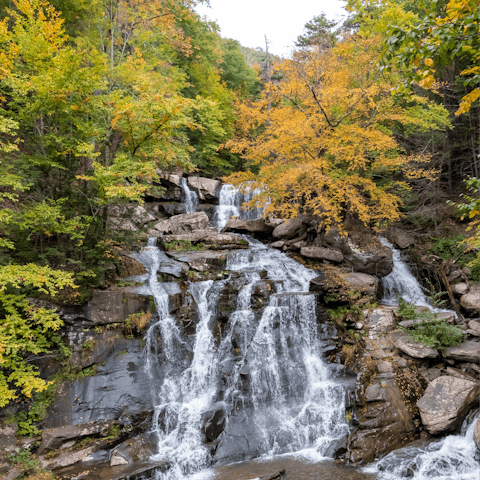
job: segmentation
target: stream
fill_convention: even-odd
[[[188,293],[198,312],[194,335],[186,335],[174,317],[169,314],[167,289],[157,278],[158,266],[168,258],[156,245],[153,237],[137,257],[148,271],[148,290],[155,300],[158,317],[146,335],[145,368],[151,380],[151,394],[156,406],[152,430],[157,438],[158,452],[151,460],[168,460],[172,466],[166,473],[156,473],[155,480],[250,480],[286,467],[286,479],[377,479],[394,480],[408,477],[416,480],[439,479],[479,480],[479,463],[474,458],[475,446],[473,441],[472,418],[468,419],[459,435],[452,435],[422,447],[393,452],[378,462],[362,469],[355,469],[331,460],[332,445],[347,433],[349,428],[345,418],[345,396],[352,379],[345,376],[342,365],[325,363],[324,358],[329,342],[336,335],[332,326],[318,320],[324,313],[309,290],[309,282],[316,274],[283,253],[250,239],[248,249],[228,253],[226,269],[233,273],[225,280],[188,283]],[[397,250],[393,249],[395,269],[384,281],[385,303],[393,304],[399,292],[408,302],[412,299],[419,305],[429,304],[420,287]],[[244,212],[239,208],[247,198],[230,185],[223,185],[213,221],[220,231],[232,214],[254,219],[258,212]],[[238,293],[226,322],[219,326],[220,297],[235,288]],[[256,292],[271,288],[267,304],[260,310],[255,310]],[[186,181],[183,185],[188,210],[195,211],[198,200],[189,195]]]

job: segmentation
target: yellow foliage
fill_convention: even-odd
[[[365,223],[380,226],[386,221],[394,221],[400,217],[400,200],[393,191],[394,182],[388,180],[392,173],[407,170],[412,178],[422,174],[422,170],[418,165],[429,160],[426,155],[405,156],[391,133],[392,126],[399,124],[424,129],[424,121],[398,105],[389,92],[395,87],[375,66],[381,43],[380,37],[366,38],[358,36],[340,44],[335,50],[299,52],[281,65],[284,82],[267,85],[262,100],[238,104],[237,136],[227,144],[234,152],[242,154],[247,161],[259,166],[259,173],[243,172],[232,174],[227,180],[244,188],[255,188],[261,191],[253,201],[266,208],[265,213],[291,217],[303,211],[321,216],[328,227],[342,222],[346,214],[355,215]],[[429,109],[427,101],[423,101],[421,108]]]

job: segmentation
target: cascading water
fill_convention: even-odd
[[[255,190],[244,194],[240,193],[238,189],[232,185],[225,184],[221,187],[219,199],[219,205],[216,207],[213,221],[219,231],[228,223],[230,217],[235,216],[244,219],[255,219],[259,217],[261,213],[261,209],[257,208],[249,209],[242,208],[242,204],[251,201],[256,192]]]
[[[480,476],[480,455],[477,449],[473,436],[476,418],[480,418],[479,414],[465,421],[459,434],[448,436],[441,440],[434,442],[423,448],[415,447],[406,448],[391,453],[375,464],[364,469],[366,473],[377,474],[381,480],[397,480],[408,477],[414,480],[478,480]]]
[[[392,272],[387,276],[382,279],[382,283],[384,292],[382,303],[388,305],[394,305],[398,304],[398,295],[408,303],[414,304],[418,306],[430,306],[421,286],[410,270],[407,264],[403,261],[401,252],[393,247],[385,238],[380,237],[380,242],[392,250],[394,266]]]
[[[193,191],[188,187],[188,183],[186,178],[182,176],[181,185],[183,192],[184,198],[184,202],[186,213],[192,213],[198,211],[199,199],[197,193]]]
[[[315,296],[308,293],[309,283],[314,273],[278,251],[253,243],[249,249],[229,253],[226,268],[233,272],[228,280],[191,283],[187,289],[196,305],[197,319],[195,336],[189,336],[182,332],[175,319],[168,314],[168,295],[157,279],[157,270],[165,255],[152,242],[136,257],[144,263],[149,273],[149,289],[156,301],[158,320],[147,332],[146,367],[150,372],[156,407],[153,429],[158,436],[158,453],[153,459],[170,461],[172,466],[167,473],[158,473],[157,479],[168,480],[211,478],[212,454],[205,444],[205,419],[220,415],[224,419],[223,432],[218,442],[215,458],[226,464],[239,459],[303,451],[303,455],[325,456],[330,444],[348,431],[344,413],[345,388],[335,377],[333,366],[327,366],[322,359],[324,344],[322,329],[317,320]],[[240,281],[233,311],[221,326],[218,320],[219,296]],[[267,288],[265,282],[277,292],[269,297],[268,307],[255,310],[255,290],[261,286]]]

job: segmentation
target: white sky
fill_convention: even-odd
[[[220,36],[238,40],[242,45],[255,48],[260,47],[265,48],[264,34],[266,34],[269,41],[269,49],[271,53],[286,56],[290,53],[296,37],[302,33],[305,23],[315,16],[324,12],[330,20],[339,19],[347,13],[344,9],[345,2],[341,0],[210,0],[211,7],[200,5],[195,8],[199,14],[217,22],[221,29]]]

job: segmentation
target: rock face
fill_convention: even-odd
[[[87,326],[103,325],[107,324],[123,322],[129,315],[137,313],[148,308],[148,297],[134,293],[121,290],[114,291],[110,290],[95,290],[90,301],[84,305],[69,307],[60,310],[59,314],[66,323],[82,322]]]
[[[132,231],[136,232],[146,224],[157,220],[157,218],[150,214],[143,206],[131,204],[124,205],[116,205],[108,207],[107,214],[108,215],[107,222],[111,229],[116,230]]]
[[[471,313],[476,313],[480,312],[480,285],[471,285],[468,293],[463,294],[460,300],[461,306],[466,310]]]
[[[480,342],[472,340],[461,343],[455,347],[449,348],[446,353],[446,357],[451,359],[477,363],[477,365],[480,361]]]
[[[395,341],[395,347],[410,356],[414,358],[422,359],[427,358],[438,358],[439,354],[438,350],[428,347],[420,343],[412,343],[407,341],[407,335],[405,334],[398,337]]]
[[[163,234],[179,234],[190,233],[196,231],[208,229],[209,225],[209,220],[207,214],[204,212],[196,212],[187,214],[175,215],[167,220],[163,220],[157,223],[154,228]]]
[[[480,322],[476,320],[471,320],[468,324],[469,330],[468,328],[468,333],[474,336],[480,336]]]
[[[436,434],[453,430],[462,422],[469,410],[478,400],[478,396],[480,392],[480,387],[476,383],[450,376],[441,376],[431,382],[428,386],[423,397],[417,403],[423,424],[431,434]]]
[[[480,418],[478,419],[477,419],[474,431],[474,440],[476,444],[478,450],[480,453]]]
[[[197,193],[201,201],[206,201],[210,203],[218,203],[218,194],[222,185],[220,181],[208,178],[195,176],[189,176],[187,182],[189,188]]]
[[[322,260],[326,260],[334,262],[342,262],[344,258],[342,253],[340,251],[336,250],[319,247],[304,247],[300,249],[300,254],[305,257],[315,259]]]
[[[248,246],[248,242],[244,238],[239,235],[231,233],[227,234],[217,232],[216,228],[211,228],[203,230],[197,230],[190,233],[171,235],[165,235],[162,240],[167,243],[174,242],[180,242],[203,243],[207,248],[222,249],[241,248],[245,248]]]

